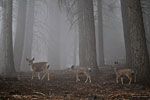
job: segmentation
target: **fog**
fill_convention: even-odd
[[[0,0],[0,100],[4,99],[11,100],[31,100],[35,99],[40,100],[106,100],[122,100],[134,98],[140,100],[144,98],[149,100],[150,68],[150,33],[150,0]]]
[[[104,33],[103,31],[104,37],[104,51],[105,59],[105,63],[111,64],[114,60],[117,60],[123,63],[125,63],[125,50],[124,39],[123,30],[121,12],[120,0],[103,0],[103,27]]]
[[[20,67],[20,71],[30,71],[30,68],[27,63],[26,58],[35,58],[35,62],[40,62],[47,61],[50,65],[51,69],[62,69],[67,68],[74,64],[75,65],[79,65],[79,40],[78,36],[79,34],[78,25],[79,24],[75,23],[72,25],[69,19],[68,14],[65,9],[61,8],[59,5],[57,0],[27,0],[26,5],[24,8],[26,12],[25,12],[21,14],[21,11],[19,7],[26,4],[21,0],[14,0],[13,5],[13,39],[14,55],[18,57],[20,56],[20,58],[15,58],[15,66],[16,68]],[[122,62],[120,63],[125,63],[125,49],[123,33],[122,17],[121,12],[120,0],[102,0],[102,9],[103,31],[104,54],[104,58],[105,64],[112,64],[112,62],[116,60]],[[18,49],[20,48],[15,48],[15,40],[21,37],[16,37],[16,33],[20,31],[21,36],[24,36],[23,45],[21,45],[23,48],[22,54],[18,56],[18,52],[14,49]],[[95,25],[96,33],[97,35],[98,33],[98,26],[97,19],[95,19]],[[21,21],[24,20],[25,24],[24,25],[19,21]],[[98,44],[98,38],[96,34],[96,43],[97,42]],[[18,59],[22,62],[21,63],[17,63]],[[20,27],[17,27],[17,23],[20,26]],[[18,39],[16,43],[20,41]],[[1,12],[0,13],[2,13],[2,11],[0,7]],[[96,50],[97,50],[98,53],[98,47]],[[2,22],[2,18],[0,21]],[[22,28],[21,25],[23,26]],[[1,26],[0,29],[1,31]]]

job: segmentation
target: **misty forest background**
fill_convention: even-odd
[[[137,75],[138,81],[146,82],[148,83],[150,76],[150,67],[149,63],[150,49],[150,0],[0,0],[0,65],[0,71],[1,75],[5,75],[10,76],[17,72],[26,72],[31,71],[25,58],[30,58],[35,57],[35,62],[48,61],[50,65],[50,69],[63,69],[68,68],[72,65],[82,65],[91,67],[94,75],[98,75],[99,71],[98,68],[107,65],[111,65],[115,61],[130,66],[137,71]]]

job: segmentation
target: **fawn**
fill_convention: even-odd
[[[84,73],[86,77],[86,79],[85,84],[89,79],[90,84],[91,82],[91,77],[89,72],[91,69],[91,68],[84,66],[76,66],[76,67],[72,65],[71,68],[75,74],[76,76],[76,82],[80,81],[79,77],[79,73]]]
[[[115,66],[118,66],[118,62],[113,62],[115,63],[111,66],[114,68],[114,71],[116,75],[116,82],[117,84],[119,79],[121,76],[121,83],[124,84],[123,81],[123,77],[125,76],[129,79],[129,83],[128,84],[130,85],[132,80],[132,76],[134,73],[134,82],[136,82],[136,75],[135,71],[131,68],[128,68],[120,69]]]
[[[48,81],[49,79],[49,74],[48,69],[49,67],[48,62],[38,62],[34,63],[32,62],[36,59],[32,58],[31,60],[27,58],[26,57],[26,61],[28,61],[28,65],[31,66],[32,74],[32,81],[35,73],[36,71],[38,74],[39,81],[40,79],[43,80],[46,74],[48,75]],[[43,78],[40,78],[40,72],[43,72],[45,74],[41,77]]]

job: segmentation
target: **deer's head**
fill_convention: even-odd
[[[71,69],[74,69],[76,67],[73,65],[72,64]]]
[[[28,64],[29,66],[33,64],[34,59],[35,60],[34,56],[31,60],[27,58],[26,57],[26,61],[28,61]]]

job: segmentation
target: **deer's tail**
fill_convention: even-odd
[[[47,69],[49,69],[50,65],[47,65]]]

